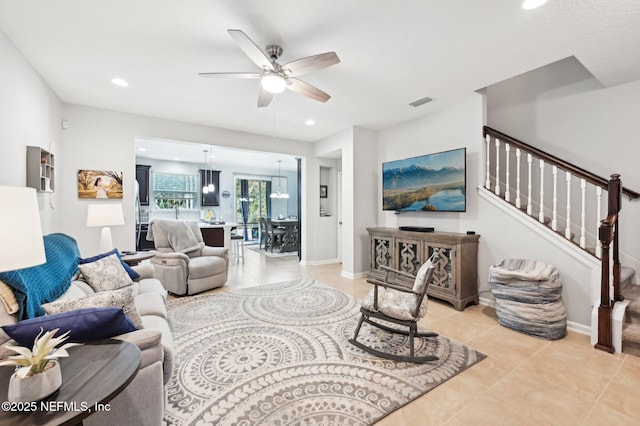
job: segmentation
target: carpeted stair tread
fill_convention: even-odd
[[[623,352],[629,354],[636,356],[640,356],[640,324],[625,324],[623,328]]]
[[[630,285],[623,289],[622,294],[625,299],[630,301],[625,313],[625,321],[629,323],[636,324],[640,324],[640,285]]]
[[[632,284],[634,276],[635,276],[635,271],[633,268],[627,267],[622,266],[621,269],[620,276],[621,274],[621,287],[623,290],[627,287]]]

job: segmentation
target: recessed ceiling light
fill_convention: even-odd
[[[306,125],[309,126],[313,126],[315,125],[315,121],[312,119],[307,119],[305,122]]]
[[[181,159],[178,157],[174,157],[173,159],[174,161],[178,161]]]
[[[128,82],[121,78],[114,78],[111,80],[112,84],[113,84],[120,87],[128,87]]]
[[[139,147],[138,150],[139,151],[143,152],[147,150],[147,149],[143,147]]]
[[[523,4],[522,2],[522,7],[527,10],[535,9],[536,8],[541,6],[549,0],[524,0]]]

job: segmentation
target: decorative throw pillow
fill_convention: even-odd
[[[97,292],[114,290],[134,284],[130,277],[122,266],[117,254],[113,254],[90,263],[80,264],[78,266],[84,278],[91,287]]]
[[[91,263],[113,254],[117,255],[122,265],[132,280],[135,280],[141,277],[139,274],[125,262],[123,261],[119,252],[116,248],[111,251],[94,256],[87,258],[83,259],[79,259],[79,264]]]
[[[2,303],[8,314],[13,314],[19,311],[19,305],[15,297],[13,290],[6,284],[2,281],[0,281],[0,300]]]
[[[137,330],[131,321],[125,315],[122,309],[118,307],[98,307],[75,310],[37,317],[2,326],[2,329],[22,346],[31,347],[35,339],[40,333],[58,329],[57,336],[70,331],[69,340],[74,342],[95,340],[107,338]]]
[[[133,287],[126,287],[121,289],[109,291],[100,292],[93,295],[77,299],[60,300],[42,305],[42,307],[47,314],[53,314],[91,307],[118,307],[122,309],[124,313],[139,330],[143,328],[142,320],[140,317],[134,304]]]

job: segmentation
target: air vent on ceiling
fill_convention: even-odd
[[[415,107],[425,104],[432,101],[432,99],[428,97],[425,97],[410,103],[409,105]]]

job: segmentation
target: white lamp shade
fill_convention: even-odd
[[[0,272],[21,269],[46,263],[46,258],[43,240],[37,196],[34,188],[0,186],[0,198],[4,204],[0,211],[0,233],[2,241],[0,245]]]
[[[105,226],[124,225],[124,217],[122,207],[120,204],[88,204],[87,222],[87,226],[93,227],[94,226]]]
[[[285,90],[286,86],[286,82],[284,78],[280,75],[276,73],[265,73],[261,78],[261,84],[264,89],[268,92],[276,94],[281,93]]]

